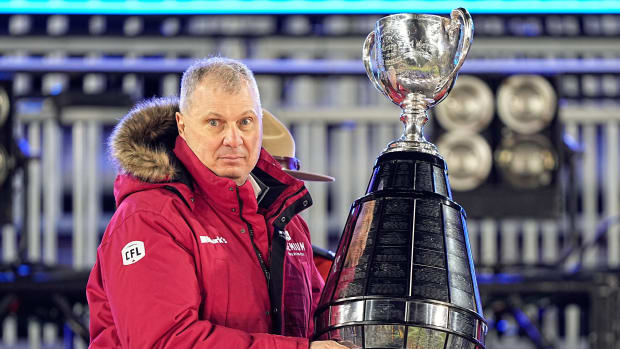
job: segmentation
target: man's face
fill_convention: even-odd
[[[229,93],[218,87],[216,83],[207,80],[201,82],[190,98],[187,115],[178,112],[176,118],[180,135],[204,165],[219,176],[232,179],[239,185],[243,184],[256,164],[259,156],[262,139],[262,118],[260,102],[257,94],[250,84],[242,82],[242,86],[237,93]]]

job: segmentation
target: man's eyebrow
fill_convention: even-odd
[[[249,109],[245,111],[240,115],[254,114],[252,115],[256,116],[257,114],[257,112],[253,109]]]
[[[203,118],[209,118],[211,117],[222,118],[222,115],[216,112],[209,112],[204,114],[203,114],[198,117]]]
[[[249,115],[257,117],[256,116],[258,115],[256,111],[252,109],[249,109],[239,114],[239,117],[247,117]]]
[[[220,114],[216,112],[209,112],[198,116],[203,119],[208,118],[214,117],[218,118],[222,118],[224,117]],[[240,116],[245,116],[249,114],[252,114],[253,116],[257,116],[258,114],[255,110],[251,109],[248,109],[241,113]]]

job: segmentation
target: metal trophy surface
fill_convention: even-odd
[[[353,203],[315,318],[315,338],[335,340],[352,348],[483,349],[487,326],[483,317],[466,227],[464,210],[452,200],[446,166],[436,147],[424,139],[422,129],[427,119],[426,110],[446,97],[468,52],[473,34],[473,24],[469,14],[464,8],[452,10],[451,18],[430,15],[398,14],[381,18],[364,43],[363,55],[368,75],[378,89],[403,109],[401,120],[405,124],[403,136],[390,144],[377,160],[365,195]]]

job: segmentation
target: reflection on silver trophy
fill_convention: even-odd
[[[388,150],[400,150],[411,149],[439,156],[437,148],[425,140],[422,129],[428,119],[426,111],[444,99],[451,89],[470,48],[473,35],[473,23],[470,15],[464,8],[452,10],[451,19],[439,16],[411,14],[398,14],[385,17],[376,22],[375,30],[368,35],[363,48],[363,60],[368,76],[378,90],[403,109],[401,120],[405,125],[405,130],[400,139],[389,144]]]
[[[464,8],[452,10],[451,18],[430,15],[398,14],[381,18],[364,43],[363,57],[369,78],[381,92],[402,108],[401,120],[406,125],[402,137],[390,143],[376,161],[366,194],[354,202],[345,225],[338,249],[315,315],[315,338],[335,340],[351,348],[470,349],[483,349],[487,326],[482,312],[463,208],[452,200],[445,162],[434,145],[425,140],[422,129],[428,119],[426,111],[446,97],[453,85],[470,47],[473,34],[473,20]]]

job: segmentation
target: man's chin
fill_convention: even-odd
[[[247,178],[249,174],[250,173],[246,173],[244,174],[242,170],[236,169],[223,169],[218,171],[214,171],[214,172],[217,176],[227,178],[233,180],[239,184],[243,184]]]

